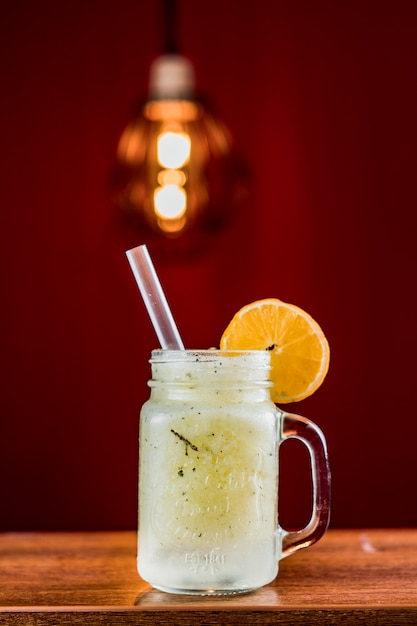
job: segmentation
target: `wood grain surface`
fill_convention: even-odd
[[[417,624],[417,530],[413,529],[330,530],[319,543],[282,561],[277,579],[272,583],[254,592],[238,596],[206,597],[166,594],[153,589],[138,576],[136,569],[136,532],[42,533],[0,533],[0,624],[40,626],[75,624],[102,625],[136,624],[187,625],[275,624],[293,626],[299,624],[327,624],[402,625]]]

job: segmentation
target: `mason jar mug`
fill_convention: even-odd
[[[317,541],[327,529],[329,518],[330,475],[325,438],[320,429],[308,419],[282,411],[270,399],[270,355],[269,351],[154,350],[151,357],[150,398],[141,409],[140,434],[138,567],[139,575],[157,589],[173,593],[204,594],[227,594],[247,592],[269,583],[276,577],[280,559]],[[280,527],[278,517],[278,453],[280,444],[290,437],[299,439],[306,445],[310,455],[313,489],[313,503],[311,519],[305,528],[291,533]]]

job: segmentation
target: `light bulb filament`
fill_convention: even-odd
[[[158,162],[164,167],[171,169],[181,168],[189,161],[191,150],[191,142],[190,138],[186,133],[178,132],[164,132],[158,137],[157,148]]]
[[[181,187],[171,184],[170,184],[157,188],[154,193],[154,205],[157,216],[164,219],[177,219],[183,216],[187,207],[187,196],[185,190]]]

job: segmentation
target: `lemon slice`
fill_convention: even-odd
[[[328,371],[330,356],[329,344],[321,328],[311,316],[299,307],[271,298],[256,301],[245,306],[237,312],[224,332],[220,342],[220,348],[224,350],[271,350],[271,379],[274,385],[270,395],[275,403],[287,403],[299,401],[311,395],[322,383]]]

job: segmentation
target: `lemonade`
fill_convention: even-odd
[[[318,541],[327,530],[330,512],[330,472],[325,438],[319,427],[305,417],[284,412],[274,404],[300,401],[314,393],[322,383],[328,371],[330,352],[326,337],[317,322],[299,307],[271,298],[255,301],[241,308],[234,316],[221,337],[219,350],[186,351],[146,247],[142,245],[127,251],[127,257],[163,350],[153,350],[151,360],[152,374],[150,399],[142,407],[140,423],[138,570],[143,579],[159,589],[173,593],[218,594],[240,593],[263,586],[276,577],[279,560]],[[283,529],[278,522],[278,452],[280,444],[288,438],[299,439],[307,448],[310,459],[313,498],[311,518],[304,528],[294,531]]]
[[[269,367],[270,355],[266,351],[224,354],[214,351],[186,352],[155,351],[152,356],[151,398],[142,408],[140,436],[139,536],[138,567],[141,576],[155,587],[169,591],[226,593],[250,590],[273,580],[278,571],[279,547],[277,517],[279,413],[270,399]]]

